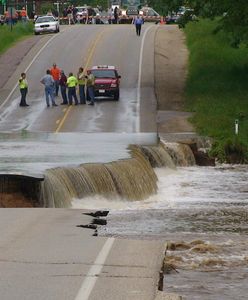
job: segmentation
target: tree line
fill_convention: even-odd
[[[233,40],[232,42],[233,46],[238,46],[242,42],[248,42],[248,0],[181,0],[147,0],[147,4],[157,10],[160,14],[165,15],[174,12],[176,13],[182,5],[183,6],[192,9],[192,13],[198,17],[219,18],[219,24],[215,31],[224,30],[231,34]],[[191,16],[188,14],[189,18],[185,21],[189,21]]]

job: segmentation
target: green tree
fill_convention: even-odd
[[[238,46],[242,42],[248,43],[248,5],[247,0],[193,0],[188,0],[184,2],[194,9],[194,13],[199,16],[212,18],[216,17],[220,17],[219,25],[217,30],[223,30],[231,34],[233,41],[233,46]]]
[[[185,0],[147,0],[146,3],[160,13],[160,14],[165,15],[172,12],[177,12],[181,5],[182,6],[183,6],[185,2]]]

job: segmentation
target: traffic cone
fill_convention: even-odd
[[[164,25],[165,24],[164,17],[161,17],[160,21],[160,25]]]

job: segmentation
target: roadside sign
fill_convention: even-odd
[[[8,13],[11,18],[15,18],[16,14],[16,9],[12,7],[8,7]]]

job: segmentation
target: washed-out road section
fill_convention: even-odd
[[[0,91],[0,132],[10,132],[24,130],[43,132],[54,132],[59,128],[59,132],[117,132],[121,133],[146,132],[156,132],[158,121],[160,130],[166,134],[184,130],[186,135],[190,130],[185,120],[187,116],[180,113],[181,106],[161,106],[161,101],[170,101],[168,81],[163,87],[164,91],[158,94],[159,113],[157,118],[157,105],[154,89],[154,77],[157,86],[162,85],[167,73],[166,68],[160,75],[156,66],[165,66],[163,61],[154,60],[154,53],[162,59],[166,59],[169,67],[178,60],[171,60],[183,44],[181,33],[174,27],[143,26],[142,37],[136,37],[133,26],[120,26],[73,26],[64,28],[60,34],[40,38]],[[163,241],[153,241],[92,237],[94,231],[76,226],[90,223],[93,218],[83,215],[81,210],[56,209],[0,209],[0,224],[3,229],[0,239],[0,262],[1,266],[0,289],[1,299],[7,300],[24,299],[74,299],[78,300],[95,299],[131,299],[138,300],[155,299],[157,290],[158,277],[162,262],[165,246]],[[121,84],[121,96],[119,102],[109,101],[99,101],[94,108],[87,106],[73,107],[65,117],[64,107],[46,109],[43,88],[40,83],[40,79],[53,62],[66,71],[75,73],[80,65],[109,64],[117,66],[122,77]],[[19,92],[15,87],[19,74],[26,70],[29,82],[29,91],[28,100],[30,107],[26,109],[18,108]],[[176,128],[168,125],[173,118],[167,116],[178,116],[183,119],[182,124],[187,125]],[[174,39],[178,44],[174,51],[165,43]],[[185,71],[184,66],[176,76],[184,75]]]

